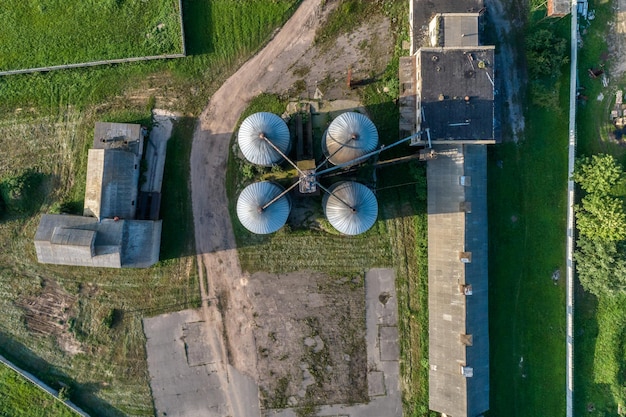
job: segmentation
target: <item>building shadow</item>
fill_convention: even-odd
[[[212,33],[214,29],[211,18],[213,13],[212,6],[212,2],[208,1],[183,1],[183,23],[185,28],[193,28],[193,30],[185,29],[185,35],[186,51],[187,55],[200,55],[210,53],[214,51],[215,47],[212,42],[213,37]]]

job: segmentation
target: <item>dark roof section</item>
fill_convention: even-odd
[[[494,126],[494,46],[478,46],[465,48],[421,48],[417,53],[418,86],[422,120],[419,129],[423,131],[429,130],[429,135],[433,143],[440,143],[444,141],[453,141],[495,143]]]
[[[411,31],[413,35],[413,40],[412,51],[417,51],[421,46],[425,45],[424,39],[427,34],[428,25],[432,18],[438,13],[471,13],[480,12],[484,6],[484,0],[412,0],[410,4],[410,19]]]
[[[489,409],[489,348],[488,325],[488,252],[486,186],[487,188],[486,147],[479,145],[455,145],[434,146],[438,158],[428,162],[427,172],[428,184],[429,330],[429,409],[455,417],[477,417]],[[471,295],[465,295],[470,289],[471,284]]]

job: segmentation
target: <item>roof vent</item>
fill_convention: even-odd
[[[473,368],[468,366],[461,366],[461,373],[464,377],[469,378],[473,377]]]
[[[432,59],[433,62],[437,62],[439,58],[437,55],[433,55],[431,59]]]

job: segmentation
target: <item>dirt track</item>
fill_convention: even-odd
[[[242,290],[247,284],[247,278],[241,271],[237,255],[234,236],[228,212],[225,185],[225,174],[230,140],[239,116],[252,98],[262,92],[270,90],[287,71],[309,48],[312,43],[321,13],[320,0],[304,0],[293,16],[266,47],[244,65],[213,95],[201,116],[193,138],[191,162],[191,181],[195,236],[203,304],[203,314],[213,336],[206,341],[216,359],[224,365],[229,364],[256,379],[256,348],[251,328],[253,320],[249,301]],[[236,415],[245,415],[239,412],[236,395],[230,398],[230,407]],[[223,334],[228,334],[228,340],[224,340]]]

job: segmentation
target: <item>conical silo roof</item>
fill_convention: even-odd
[[[242,123],[239,129],[238,136],[238,144],[245,158],[251,163],[263,166],[270,166],[279,162],[282,160],[282,156],[263,139],[263,136],[270,140],[278,149],[285,154],[289,152],[291,143],[289,130],[285,122],[278,116],[272,113],[266,112],[260,112],[248,116]]]
[[[257,234],[267,234],[275,232],[285,224],[289,215],[291,206],[288,196],[285,195],[264,209],[261,208],[270,202],[284,191],[284,188],[272,182],[259,182],[248,185],[239,196],[236,209],[238,217],[243,226],[250,231]]]
[[[345,112],[332,121],[324,135],[322,142],[323,150],[329,161],[335,165],[347,162],[364,155],[376,149],[378,145],[378,133],[376,127],[370,119],[360,113],[350,112]]]
[[[348,235],[355,235],[363,233],[372,227],[377,218],[378,212],[378,207],[377,200],[373,192],[369,188],[362,184],[355,182],[339,182],[329,188],[330,194],[327,193],[324,197],[323,202],[324,211],[327,219],[333,227],[343,234]]]

